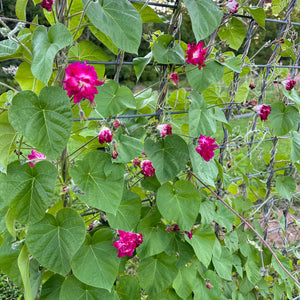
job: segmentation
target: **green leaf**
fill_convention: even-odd
[[[128,190],[124,190],[123,197],[120,205],[117,210],[116,215],[109,213],[106,214],[110,225],[113,228],[119,229],[125,231],[134,231],[135,228],[140,220],[141,214],[142,203],[140,197],[136,194]]]
[[[30,253],[29,253],[26,245],[25,244],[22,248],[22,249],[18,258],[18,265],[21,275],[23,283],[24,289],[24,296],[26,300],[33,300],[33,297],[30,283],[29,264]]]
[[[167,100],[168,104],[173,108],[173,111],[185,111],[187,107],[189,102],[187,99],[188,94],[186,90],[184,88],[180,88],[180,89],[174,91]],[[180,116],[179,114],[178,116]]]
[[[83,283],[77,279],[72,275],[66,279],[62,285],[61,290],[59,297],[59,300],[75,300],[73,299],[80,300],[115,300],[119,299],[115,293],[114,291],[111,293],[104,289],[97,288],[87,285]],[[98,276],[98,274],[94,274],[94,276]]]
[[[55,184],[57,176],[57,170],[52,164],[47,161],[42,161],[36,164],[31,168],[29,164],[20,164],[18,160],[9,164],[7,171],[7,175],[1,175],[0,180],[1,194],[10,206],[12,212],[19,221],[24,224],[33,223],[40,220],[44,217],[45,211],[52,202]]]
[[[216,205],[218,206],[218,210],[216,213],[215,217],[215,221],[227,229],[227,231],[233,230],[232,229],[232,225],[235,224],[236,217],[225,205],[220,202]]]
[[[76,167],[74,167],[69,171],[74,181],[84,193],[79,195],[79,198],[85,202],[90,206],[103,210],[110,213],[115,214],[121,202],[123,192],[124,176],[125,169],[124,165],[113,163],[112,164],[110,155],[101,151],[93,151],[85,155],[83,159],[78,162]]]
[[[146,153],[149,157],[153,165],[156,170],[155,172],[157,177],[160,182],[165,182],[170,180],[174,178],[185,166],[187,162],[189,157],[188,152],[188,148],[184,140],[178,136],[174,135],[167,135],[166,137],[157,141],[156,143],[149,139],[146,140],[144,147]]]
[[[158,37],[153,44],[153,46],[152,50],[154,58],[157,63],[166,64],[182,64],[184,61],[184,54],[182,49],[179,44],[175,42],[172,46],[173,47],[169,47],[172,41],[173,41],[173,37],[171,35],[165,34]]]
[[[225,62],[220,62],[221,64],[237,73],[241,73],[242,71],[242,62],[240,57],[230,57],[225,60]]]
[[[138,269],[138,277],[141,283],[143,289],[145,289],[147,294],[151,295],[155,295],[164,290],[171,284],[176,276],[177,272],[177,268],[175,267],[176,257],[174,256],[169,256],[163,253],[154,257],[149,257],[140,261]]]
[[[116,289],[117,292],[121,300],[140,300],[141,298],[141,292],[140,288],[139,283],[136,278],[128,275],[124,275],[120,277],[119,277],[117,282]]]
[[[11,153],[14,149],[14,142],[17,136],[17,134],[13,127],[10,124],[8,120],[8,116],[7,112],[3,112],[0,116],[0,138],[1,142],[0,147],[0,162],[5,169],[7,168],[7,165],[9,157]]]
[[[166,183],[159,188],[157,194],[157,205],[160,212],[164,218],[170,222],[176,222],[182,230],[190,231],[195,223],[197,215],[199,214],[201,199],[200,194],[190,181],[186,181],[181,180],[176,182],[174,186],[169,183]]]
[[[118,274],[120,260],[117,255],[117,249],[112,244],[114,235],[114,231],[107,229],[98,230],[92,237],[87,236],[84,243],[73,257],[72,262],[72,270],[77,279],[86,284],[96,287],[105,289],[109,291],[112,289],[115,280]]]
[[[197,257],[202,264],[207,268],[211,261],[214,246],[216,238],[215,234],[211,227],[208,224],[204,226],[199,227],[193,232],[193,236],[191,240],[187,239],[188,242],[193,248]]]
[[[232,256],[230,252],[227,248],[223,247],[221,247],[221,255],[219,256],[213,256],[212,261],[217,273],[221,278],[231,281],[232,279],[232,265],[233,261],[232,260]]]
[[[266,13],[264,9],[260,7],[243,7],[243,9],[249,13],[259,25],[263,28],[265,28],[265,25]],[[273,3],[272,4],[273,6]]]
[[[70,45],[73,41],[72,35],[68,29],[64,25],[60,23],[56,23],[48,29],[44,26],[40,26],[36,28],[32,36],[32,43],[33,59],[31,69],[33,75],[38,79],[46,84],[47,84],[51,76],[54,58],[58,51]]]
[[[133,63],[134,69],[137,79],[138,80],[139,80],[146,66],[147,65],[149,64],[152,58],[152,52],[150,52],[144,57],[137,57],[133,59]]]
[[[271,122],[274,133],[274,135],[280,136],[286,134],[298,124],[299,120],[299,112],[297,108],[293,106],[285,106],[282,102],[278,102],[271,105],[271,109],[272,109],[271,113],[269,116],[269,118]]]
[[[84,60],[93,61],[108,61],[109,57],[100,47],[96,46],[93,42],[85,40],[83,40],[78,43],[70,49],[69,54],[69,59],[72,60],[79,60],[86,61]],[[97,73],[98,77],[99,78],[103,78],[105,73],[105,66],[100,64],[90,64],[93,65]]]
[[[296,162],[296,161],[300,160],[300,134],[298,132],[294,131],[292,131],[291,134],[292,139],[291,140],[292,142],[291,157],[292,162]]]
[[[152,8],[147,5],[143,4],[145,3],[141,3],[135,2],[137,3],[132,3],[132,4],[138,12],[139,12],[143,23],[163,23],[163,21],[161,19],[155,12]]]
[[[59,296],[61,289],[61,287],[65,279],[63,276],[56,274],[51,277],[43,284],[42,289],[41,295],[39,299],[42,300],[55,300],[60,299]]]
[[[35,146],[49,158],[56,159],[62,152],[66,145],[71,133],[73,122],[73,118],[69,99],[65,92],[61,88],[55,87],[44,87],[41,91],[39,97],[31,91],[24,91],[17,94],[13,99],[9,111],[9,121],[15,129],[27,138],[29,142]]]
[[[28,0],[17,0],[15,10],[17,16],[19,20],[26,21],[26,8]]]
[[[210,86],[210,84],[218,82],[223,76],[224,72],[224,70],[223,66],[218,63],[214,61],[211,61],[206,64],[206,67],[202,67],[201,70],[200,70],[194,66],[189,64],[187,68],[187,79],[189,83],[194,90],[199,92],[201,93],[205,90]]]
[[[118,152],[118,156],[114,161],[118,163],[128,163],[133,159],[139,156],[143,152],[144,148],[144,146],[141,140],[122,134],[122,130],[119,130],[114,138],[116,142],[117,152]]]
[[[212,111],[208,110],[205,102],[202,96],[198,93],[193,91],[190,95],[191,97],[191,103],[189,111],[189,134],[192,136],[197,136],[201,135],[210,136],[216,132],[216,121],[214,117],[213,119]]]
[[[21,49],[19,44],[13,40],[7,39],[0,42],[0,60],[4,60],[12,58],[21,58],[23,55],[22,51],[18,51],[19,47]],[[25,39],[30,36],[30,33],[27,33],[20,36],[18,36],[18,39],[24,43]]]
[[[290,200],[292,196],[296,189],[296,181],[290,176],[285,176],[283,177],[278,177],[276,180],[276,191],[279,193],[280,197]]]
[[[76,211],[70,208],[64,208],[59,210],[55,217],[52,215],[48,214],[40,221],[28,227],[26,238],[26,243],[30,252],[39,262],[43,266],[54,272],[64,276],[71,270],[71,259],[83,243],[86,234],[84,221]]]
[[[288,2],[287,0],[273,0],[272,3],[271,8],[272,6],[272,13],[275,15],[277,15],[284,9]]]
[[[246,35],[246,30],[244,25],[243,22],[238,19],[234,17],[232,17],[232,18],[229,22],[225,24],[219,29],[218,34],[221,40],[226,40],[229,45],[229,47],[235,50],[238,50],[242,44],[244,39]]]
[[[289,99],[296,103],[300,105],[300,98],[298,94],[297,93],[296,89],[293,89],[289,91],[284,88],[282,90],[284,95]]]
[[[28,62],[24,62],[19,65],[18,70],[15,76],[15,78],[22,89],[23,91],[26,90],[31,90],[37,94],[39,94],[40,90],[45,86],[45,84],[34,77],[31,71],[31,66]]]
[[[256,285],[262,278],[260,274],[260,271],[258,267],[256,262],[252,260],[248,259],[245,265],[245,268],[247,276],[250,282],[254,285]]]
[[[183,0],[188,10],[191,20],[192,24],[193,32],[196,38],[197,42],[205,38],[211,34],[220,24],[223,14],[218,8],[213,1],[209,0]]]
[[[134,7],[126,0],[120,0],[116,1],[112,0],[101,0],[103,1],[90,2],[86,10],[86,14],[95,27],[100,30],[105,34],[109,36],[115,45],[126,52],[137,53],[140,44],[142,32],[142,21],[140,15]],[[83,5],[85,8],[89,0],[82,0]]]
[[[132,93],[129,88],[125,87],[126,86],[119,87],[116,81],[111,80],[102,86],[98,87],[98,94],[95,95],[95,102],[97,105],[97,110],[103,117],[107,117],[115,115],[120,113],[127,108],[136,108],[136,102],[134,97]]]

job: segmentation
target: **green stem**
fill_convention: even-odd
[[[75,38],[79,30],[81,25],[86,11],[89,5],[92,1],[93,0],[89,0],[85,6],[82,13],[80,21],[74,34],[73,35],[74,39]]]
[[[83,148],[91,142],[97,138],[99,137],[97,136],[93,138],[87,142],[83,145],[81,146],[73,152],[67,156],[67,158],[73,155]]]
[[[0,81],[0,85],[1,85],[16,92],[20,92],[19,91],[12,87]]]

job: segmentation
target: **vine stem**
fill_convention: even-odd
[[[233,213],[245,224],[250,228],[261,241],[269,250],[280,266],[289,277],[300,287],[300,284],[296,278],[285,268],[269,245],[264,239],[254,228],[251,224],[247,222],[245,218],[244,218],[240,215],[232,208],[218,195],[208,186],[199,179],[194,173],[189,170],[188,172],[198,181],[206,188],[219,200]]]

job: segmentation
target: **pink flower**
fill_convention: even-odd
[[[122,124],[117,120],[115,120],[113,123],[114,128],[116,129]]]
[[[218,146],[219,145],[215,144],[215,138],[213,139],[210,137],[206,137],[202,135],[200,135],[199,141],[199,145],[196,149],[197,152],[202,156],[205,161],[209,161],[214,155],[214,151]]]
[[[100,132],[98,136],[99,138],[99,143],[101,144],[105,143],[109,143],[111,142],[113,137],[111,131],[108,127],[103,127]]]
[[[118,157],[118,154],[117,150],[114,149],[111,156],[114,160],[115,159]]]
[[[32,169],[33,167],[37,162],[41,160],[46,159],[46,156],[42,153],[37,153],[34,149],[33,151],[32,149],[31,154],[28,155],[28,160],[34,160],[36,161],[29,162],[29,163],[31,167]]]
[[[229,13],[233,14],[237,12],[238,11],[237,9],[239,5],[238,2],[237,2],[234,0],[228,0],[228,1],[226,5],[227,8]]]
[[[160,132],[162,138],[163,138],[167,135],[171,135],[172,133],[172,128],[170,124],[161,124],[157,126],[157,128]]]
[[[249,88],[252,89],[256,88],[255,87],[255,85],[253,81],[249,84]]]
[[[186,231],[184,231],[185,235],[186,233],[188,237],[191,241],[192,238],[194,229],[190,229],[192,230],[190,232]]]
[[[284,84],[285,89],[289,91],[293,89],[296,83],[296,81],[292,79],[290,79],[282,81],[283,86]]]
[[[101,86],[104,82],[97,80],[97,74],[93,66],[87,65],[86,62],[82,64],[78,62],[74,62],[76,63],[71,64],[65,69],[66,73],[64,84],[64,88],[67,92],[68,96],[70,97],[74,95],[74,104],[79,102],[85,98],[92,102],[94,101],[95,94],[99,93],[98,92],[96,86]]]
[[[209,290],[213,287],[212,286],[210,283],[207,283],[206,286]]]
[[[135,166],[139,166],[141,162],[140,161],[138,158],[136,158],[133,160],[133,163]]]
[[[153,177],[154,173],[155,173],[155,169],[152,165],[151,161],[149,160],[145,160],[141,162],[142,174],[146,177]]]
[[[192,44],[188,44],[188,50],[185,51],[186,55],[186,62],[194,65],[198,65],[198,69],[201,70],[201,67],[205,67],[206,66],[204,63],[206,59],[205,57],[207,50],[208,49],[203,49],[203,42],[199,42],[197,45],[193,42]]]
[[[143,238],[142,234],[137,234],[129,232],[118,230],[119,234],[119,240],[112,244],[112,245],[118,249],[118,257],[123,257],[127,255],[127,256],[132,257],[133,253],[136,248],[137,247],[142,244],[143,240]]]
[[[177,72],[173,72],[170,76],[170,80],[172,80],[175,84],[178,83],[179,79],[179,76]]]
[[[43,0],[41,3],[41,7],[42,7],[48,11],[51,12],[52,10],[52,6],[54,2],[54,0]]]
[[[253,110],[257,112],[259,115],[262,121],[266,121],[268,118],[268,116],[271,112],[271,107],[268,105],[258,105],[254,107],[253,106]]]

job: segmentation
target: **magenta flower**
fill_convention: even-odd
[[[296,83],[296,81],[292,79],[290,79],[282,81],[283,86],[284,84],[285,89],[289,91],[293,89]]]
[[[52,6],[54,2],[54,0],[43,0],[41,3],[41,7],[42,7],[48,11],[51,12],[52,10]]]
[[[100,132],[98,136],[99,138],[99,143],[101,144],[105,143],[109,143],[111,142],[113,137],[111,131],[108,127],[103,127]]]
[[[74,95],[74,104],[79,102],[85,98],[92,102],[94,101],[95,94],[99,93],[98,92],[96,86],[101,86],[104,82],[97,80],[97,74],[93,66],[87,65],[86,62],[82,64],[78,62],[74,62],[76,63],[71,64],[65,69],[66,73],[64,84],[64,88],[67,92],[68,96],[70,97]]]
[[[152,165],[152,162],[149,160],[145,160],[141,162],[142,174],[146,177],[153,177],[154,173],[155,173],[155,169]]]
[[[196,149],[197,152],[202,156],[204,160],[208,162],[211,158],[212,159],[214,155],[214,151],[218,146],[215,142],[215,138],[213,139],[210,137],[206,137],[202,135],[200,135],[199,141],[199,145]]]
[[[163,138],[167,135],[171,135],[172,133],[172,128],[170,124],[161,124],[157,126],[157,128],[160,132],[162,138]]]
[[[117,120],[116,119],[113,123],[114,128],[117,129],[120,125],[121,127],[121,123]]]
[[[139,159],[137,158],[136,157],[133,161],[133,164],[136,166],[140,166],[140,162],[141,163]]]
[[[198,65],[198,69],[201,70],[201,67],[205,67],[206,66],[204,63],[206,59],[205,57],[207,50],[208,49],[203,49],[203,42],[199,42],[197,45],[193,42],[192,44],[188,44],[188,50],[185,51],[186,55],[186,62],[194,65]]]
[[[254,107],[253,106],[253,110],[257,112],[259,115],[262,121],[266,121],[267,120],[269,115],[271,112],[271,107],[268,105],[258,105]]]
[[[33,167],[37,162],[41,160],[46,159],[46,156],[42,153],[37,153],[34,149],[33,151],[32,149],[31,154],[28,155],[28,160],[34,160],[36,161],[29,162],[29,163],[31,167],[32,169]]]
[[[112,158],[115,159],[118,157],[118,153],[116,149],[114,149],[111,155]]]
[[[192,230],[190,232],[186,231],[184,231],[185,235],[186,233],[188,237],[191,241],[192,238],[194,229],[190,229]]]
[[[136,248],[137,247],[142,244],[143,240],[143,238],[142,234],[137,233],[137,234],[129,232],[118,230],[119,234],[119,240],[112,244],[112,245],[118,249],[118,257],[122,257],[127,256],[132,257],[133,253]]]
[[[206,286],[207,289],[208,287],[209,291],[212,287],[213,286],[209,283],[207,283]]]
[[[255,88],[255,83],[252,81],[249,85],[249,87],[251,90]]]
[[[173,72],[170,76],[170,80],[172,80],[175,84],[178,83],[179,79],[179,76],[177,72]]]
[[[227,8],[229,13],[233,14],[237,12],[238,11],[237,9],[239,5],[239,3],[234,0],[228,0],[227,4],[226,5]]]

